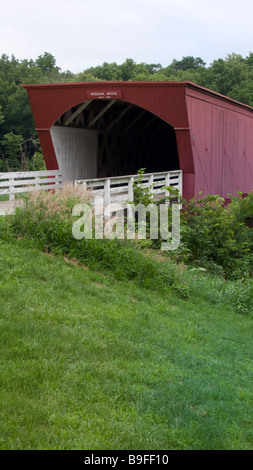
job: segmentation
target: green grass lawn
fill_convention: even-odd
[[[21,240],[8,242],[0,240],[1,344],[1,418],[0,449],[163,449],[253,449],[253,369],[252,365],[253,349],[252,343],[253,317],[236,313],[228,304],[214,304],[203,299],[181,299],[169,291],[167,295],[142,288],[131,282],[116,281],[114,277],[90,270],[63,259],[41,253]]]

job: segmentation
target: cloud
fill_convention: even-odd
[[[196,0],[189,1],[183,0],[128,0],[128,2],[117,0],[94,0],[90,3],[86,0],[40,0],[36,2],[29,0],[10,0],[1,6],[0,35],[1,53],[13,54],[19,58],[34,58],[46,51],[56,56],[57,64],[64,70],[68,69],[76,73],[88,67],[100,64],[105,61],[122,63],[128,56],[139,62],[159,62],[166,66],[175,58],[179,59],[183,56],[190,55],[199,56],[208,62],[232,52],[240,53],[245,56],[250,50],[252,39],[253,2],[246,0],[237,1],[229,0],[207,2]]]

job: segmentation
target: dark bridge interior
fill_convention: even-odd
[[[147,173],[179,169],[179,164],[175,132],[173,127],[155,115],[148,111],[135,105],[119,100],[95,100],[87,101],[70,109],[59,118],[55,125],[93,130],[98,130],[98,177],[127,175],[130,174],[136,174],[140,168],[144,168]]]

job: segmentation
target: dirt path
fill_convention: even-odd
[[[13,200],[15,201],[10,201],[0,202],[0,215],[5,215],[10,214],[14,212],[15,208],[16,207],[21,205],[23,201],[19,200]]]

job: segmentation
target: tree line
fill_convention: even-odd
[[[26,91],[19,85],[24,84],[99,81],[180,81],[188,80],[222,94],[253,107],[253,53],[251,52],[245,57],[234,53],[227,55],[225,59],[220,58],[212,62],[208,67],[201,57],[186,56],[179,60],[174,59],[168,66],[162,67],[160,63],[155,64],[137,63],[131,58],[126,59],[122,64],[104,62],[101,66],[87,68],[82,72],[75,74],[68,70],[63,72],[56,64],[56,58],[51,54],[46,52],[35,60],[29,59],[20,60],[13,56],[2,55],[0,59],[0,171],[37,170],[43,168],[43,157],[41,152],[30,105]]]

